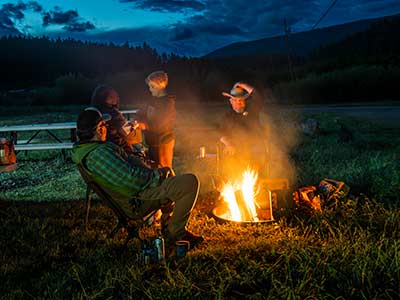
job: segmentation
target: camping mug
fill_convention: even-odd
[[[189,249],[190,245],[189,241],[181,240],[176,242],[176,258],[181,258],[185,257],[187,252]]]

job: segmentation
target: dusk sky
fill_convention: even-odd
[[[144,41],[161,52],[173,52],[181,55],[202,56],[218,48],[234,42],[258,39],[283,34],[284,28],[283,24],[285,18],[293,33],[309,30],[324,16],[316,28],[363,19],[378,17],[400,13],[400,0],[233,0],[120,0],[56,0],[14,1],[0,0],[0,34],[27,34],[35,36],[42,35],[66,37],[70,36],[79,39],[119,43],[127,41],[133,45],[141,45]]]

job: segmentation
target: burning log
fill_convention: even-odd
[[[267,221],[265,220],[260,220],[260,215],[265,212],[262,207],[257,203],[256,198],[259,193],[259,187],[257,183],[258,179],[258,173],[248,167],[242,174],[241,180],[229,181],[224,184],[221,189],[221,198],[223,199],[225,206],[218,206],[214,211],[217,217],[231,221],[242,222],[254,222]],[[272,215],[272,209],[269,210],[271,217],[267,219],[269,221],[273,220]],[[270,197],[269,200],[269,206],[271,206]]]
[[[248,208],[245,201],[242,190],[237,190],[235,193],[236,202],[237,202],[240,211],[241,219],[244,221],[254,221],[253,217]]]

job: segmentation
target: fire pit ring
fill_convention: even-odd
[[[259,224],[272,223],[275,221],[272,216],[270,211],[265,209],[265,213],[271,215],[271,219],[261,219],[253,221],[247,220],[249,221],[238,221],[227,218],[224,217],[227,211],[225,207],[221,206],[216,206],[212,211],[212,215],[217,222],[222,223],[229,223],[227,222],[234,223],[243,225],[252,224]]]

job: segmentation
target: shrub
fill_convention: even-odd
[[[73,74],[71,73],[60,77],[55,80],[55,87],[44,87],[36,89],[34,104],[51,104],[55,105],[60,104],[88,104],[90,100],[91,93],[95,86],[94,80],[87,78],[80,74]]]

